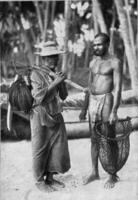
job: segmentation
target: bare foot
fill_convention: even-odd
[[[47,193],[56,191],[56,189],[47,184],[43,181],[39,182],[38,183],[37,181],[36,186],[39,190],[43,192],[47,192]]]
[[[110,175],[109,179],[107,181],[104,186],[104,188],[109,189],[113,188],[114,187],[116,182],[118,182],[119,178],[117,175]]]
[[[66,185],[62,182],[58,181],[54,179],[49,180],[45,179],[47,180],[45,182],[49,185],[55,188],[64,188],[65,186]]]
[[[83,184],[86,185],[93,181],[98,180],[100,179],[99,175],[91,174],[93,175],[90,175],[86,180],[85,179]]]

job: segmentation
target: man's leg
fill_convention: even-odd
[[[97,138],[96,140],[95,133],[96,135],[94,128],[95,124],[93,123],[94,124],[90,124],[90,131],[92,135],[91,136],[91,152],[92,168],[92,172],[91,174],[84,182],[85,185],[95,180],[98,180],[99,178],[98,162],[98,153],[99,155],[98,149]]]
[[[45,135],[47,135],[42,133],[44,132],[45,134],[44,128],[39,124],[37,124],[39,122],[36,122],[36,124],[34,124],[38,126],[32,129],[31,128],[32,138],[32,147],[33,165],[33,170],[34,174],[35,182],[36,187],[41,191],[46,192],[51,192],[56,191],[56,189],[45,183],[44,178],[44,172],[45,168],[43,163],[44,163],[45,156],[46,156],[43,151],[44,142],[45,140]]]
[[[110,114],[112,109],[113,102],[113,98],[112,94],[107,94],[109,95],[106,95],[105,103],[103,107],[102,114],[102,116],[103,122],[107,122],[109,119]],[[109,174],[109,177],[107,181],[104,186],[105,188],[110,189],[108,188],[112,188],[116,185],[114,184],[118,181],[118,177],[115,173],[114,175]],[[117,149],[112,146],[114,145],[110,145],[112,149],[111,150],[112,153],[111,158],[112,159],[115,161],[115,163],[117,158],[116,157],[114,157],[112,158],[113,154],[115,156],[115,151],[116,153]],[[114,133],[111,131],[115,131],[113,130],[108,130],[108,131],[110,135],[110,137],[112,137]],[[113,150],[114,152],[112,152]]]

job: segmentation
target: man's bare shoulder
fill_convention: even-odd
[[[121,67],[121,64],[120,59],[115,56],[116,55],[111,55],[110,58],[111,63],[112,67],[112,68],[117,69]]]
[[[112,62],[116,62],[114,63],[120,62],[120,59],[115,55],[110,55],[109,58]]]
[[[92,68],[96,60],[96,57],[92,57],[94,58],[90,61],[89,68]]]

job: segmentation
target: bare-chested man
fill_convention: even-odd
[[[103,33],[98,33],[95,37],[93,45],[93,49],[95,57],[90,63],[90,71],[88,87],[88,91],[85,98],[85,104],[79,116],[81,120],[86,118],[87,108],[88,108],[89,117],[89,121],[91,134],[91,148],[92,168],[92,172],[85,182],[87,184],[95,180],[99,179],[98,160],[98,156],[99,152],[98,151],[96,134],[95,130],[96,122],[100,120],[104,122],[109,121],[112,123],[117,120],[117,112],[120,102],[121,95],[122,77],[122,68],[120,65],[120,61],[114,56],[109,54],[108,50],[110,41],[109,36]],[[109,178],[105,184],[105,187],[108,188],[114,187],[114,186],[118,179],[116,174],[113,175],[109,174]]]

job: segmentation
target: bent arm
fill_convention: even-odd
[[[66,78],[64,77],[66,76],[62,75],[59,77],[58,77],[49,84],[48,79],[47,81],[45,77],[45,79],[36,72],[34,71],[31,75],[31,79],[32,91],[32,95],[34,99],[36,104],[40,104],[45,100],[46,100],[47,96],[48,98],[50,94],[51,95],[52,92],[57,86],[58,85]]]

